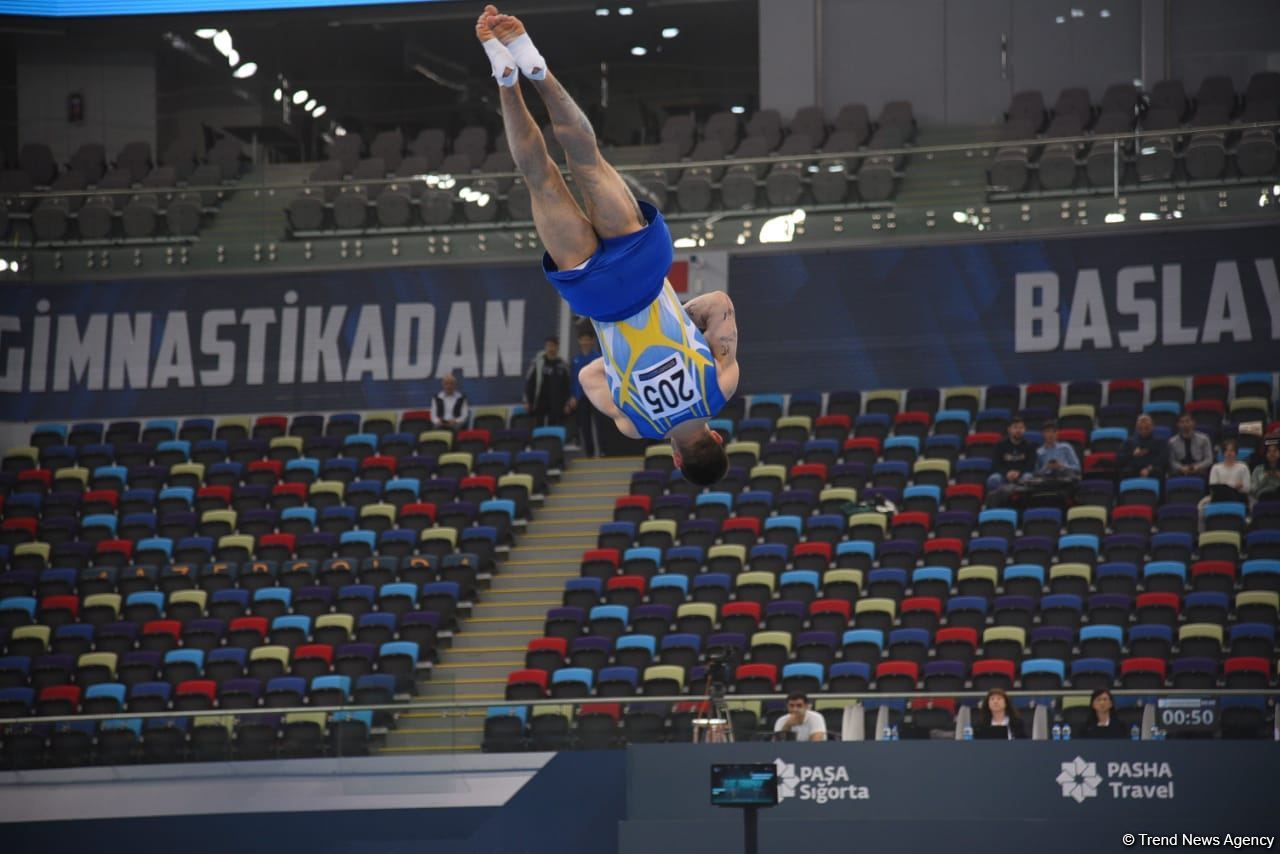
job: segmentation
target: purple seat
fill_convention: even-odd
[[[896,505],[901,503],[901,490],[889,487],[872,487],[864,490],[860,496],[863,501],[872,502],[891,502]]]
[[[745,634],[736,632],[723,632],[710,635],[707,640],[705,648],[709,650],[715,647],[719,647],[730,651],[730,657],[738,656],[746,649],[747,639]]]

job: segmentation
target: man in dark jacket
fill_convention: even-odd
[[[600,424],[599,413],[583,390],[579,377],[580,371],[601,355],[594,329],[589,322],[580,326],[578,335],[579,353],[574,356],[571,369],[571,397],[568,405],[571,412],[575,413],[578,440],[586,457],[596,456],[597,441],[597,432],[606,428]]]
[[[1129,437],[1117,457],[1117,468],[1121,478],[1141,477],[1162,478],[1167,464],[1167,443],[1156,438],[1153,431],[1154,425],[1152,418],[1145,413],[1137,417],[1134,434]]]
[[[525,397],[524,403],[538,426],[563,424],[567,415],[571,391],[571,382],[568,365],[559,356],[559,339],[551,335],[545,341],[544,350],[533,359],[526,374]]]
[[[1026,426],[1021,416],[1014,416],[1008,424],[1006,438],[997,443],[993,457],[992,473],[987,480],[988,503],[992,506],[1002,506],[1008,502],[1021,480],[1030,477],[1036,466],[1037,446],[1025,438]]]

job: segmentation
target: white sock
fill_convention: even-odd
[[[496,38],[483,40],[482,44],[490,60],[494,77],[501,86],[510,88],[515,85],[519,75],[517,62],[511,51]]]
[[[540,80],[546,77],[546,62],[544,58],[538,51],[527,33],[523,33],[505,46],[515,58],[522,74],[533,80]]]

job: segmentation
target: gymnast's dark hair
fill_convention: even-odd
[[[728,457],[723,445],[709,431],[687,447],[681,450],[681,471],[686,479],[699,486],[711,486],[723,478],[728,470]]]

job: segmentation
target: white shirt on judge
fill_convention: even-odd
[[[807,709],[802,723],[791,727],[790,731],[794,733],[796,741],[810,741],[812,736],[818,732],[826,736],[827,730],[825,718],[820,714],[811,709]],[[776,733],[783,732],[790,714],[784,714],[776,721],[774,731]]]

